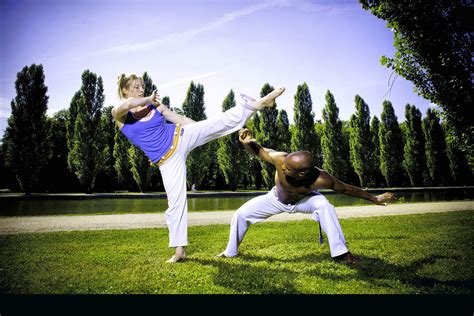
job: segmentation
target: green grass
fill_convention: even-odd
[[[163,262],[173,254],[168,245],[167,229],[154,229],[44,233],[0,236],[0,293],[35,294],[150,293],[188,293],[246,293],[373,294],[472,294],[474,282],[473,260],[474,211],[431,214],[347,219],[340,221],[349,247],[362,261],[354,265],[335,263],[330,258],[327,242],[321,247],[317,242],[318,232],[317,224],[309,220],[290,222],[262,223],[251,226],[240,248],[241,254],[238,258],[217,259],[212,257],[225,248],[228,236],[229,225],[189,227],[188,261],[172,265]]]

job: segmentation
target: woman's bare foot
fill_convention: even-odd
[[[180,261],[183,261],[186,257],[186,256],[185,252],[184,247],[180,246],[176,248],[176,252],[175,253],[170,259],[165,262],[170,263],[176,263]]]
[[[285,87],[281,87],[274,90],[265,96],[257,100],[251,101],[253,100],[248,100],[250,101],[248,104],[253,107],[259,110],[264,108],[265,107],[272,108],[275,104],[275,99],[281,95],[285,90]]]

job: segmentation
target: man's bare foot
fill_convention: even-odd
[[[264,108],[265,107],[272,108],[275,104],[275,99],[281,95],[285,90],[285,88],[281,87],[274,90],[265,96],[255,101],[249,101],[249,105],[259,110]]]
[[[227,255],[226,257],[225,252],[222,252],[214,257],[219,258],[227,258]]]
[[[215,258],[233,258],[237,256],[227,256],[225,253],[225,251],[215,256]]]
[[[333,260],[337,262],[341,262],[350,264],[354,264],[360,261],[360,259],[349,252],[347,252],[343,254],[335,257],[333,257]]]
[[[182,246],[178,247],[177,246],[175,254],[168,260],[165,262],[170,263],[177,263],[177,262],[185,260],[186,256],[184,249],[184,247],[180,247]]]

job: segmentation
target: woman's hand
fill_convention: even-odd
[[[161,97],[158,92],[158,90],[154,90],[150,96],[149,97],[148,96],[149,100],[148,102],[152,104],[156,107],[160,106],[161,104]]]

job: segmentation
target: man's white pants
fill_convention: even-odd
[[[188,242],[187,237],[187,214],[188,208],[187,204],[186,171],[186,159],[191,150],[210,141],[237,131],[243,127],[245,123],[257,110],[246,104],[240,104],[222,113],[216,117],[183,126],[180,131],[180,136],[175,153],[159,167],[162,177],[168,201],[168,208],[165,213],[166,222],[169,230],[169,247],[187,246]]]
[[[292,213],[298,212],[311,214],[313,219],[320,222],[322,230],[326,233],[332,258],[348,252],[342,230],[334,208],[324,196],[318,192],[314,192],[299,201],[295,204],[284,204],[277,199],[275,187],[265,195],[254,198],[245,203],[237,210],[232,219],[228,244],[224,254],[228,257],[232,257],[238,255],[238,247],[242,241],[247,231],[250,224],[261,222],[269,217],[283,212]]]

